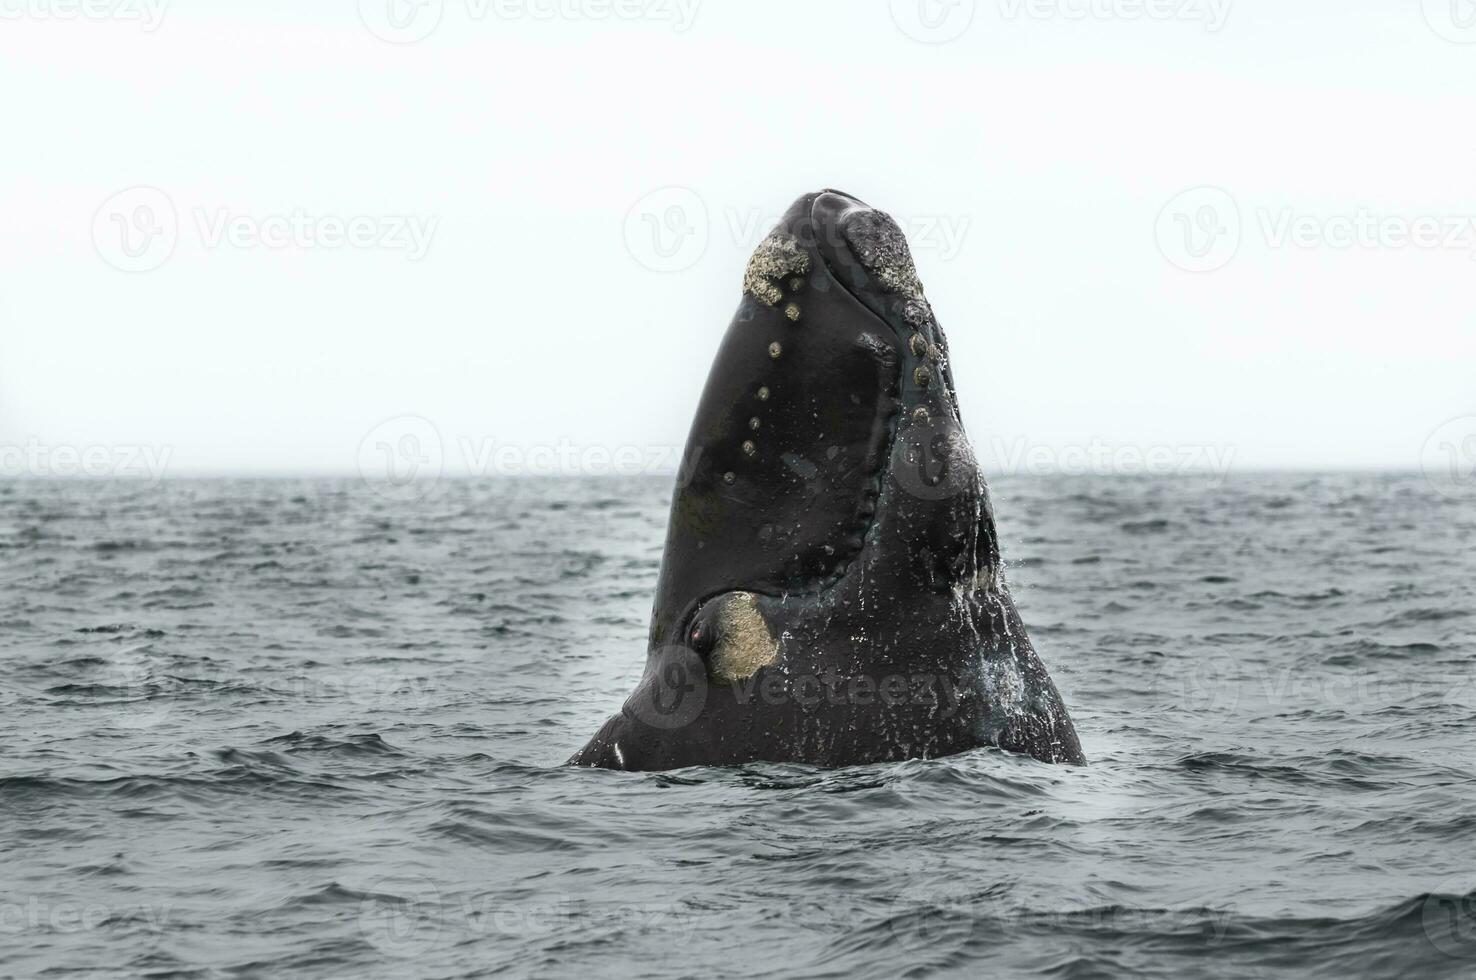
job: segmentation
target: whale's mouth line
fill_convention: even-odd
[[[814,599],[840,587],[875,544],[872,534],[880,520],[890,497],[885,477],[894,466],[894,455],[904,409],[900,389],[900,357],[894,354],[891,360],[886,359],[882,352],[873,348],[876,357],[877,375],[876,381],[883,402],[889,403],[881,420],[886,432],[878,453],[878,466],[860,476],[853,512],[859,515],[869,493],[875,493],[875,505],[864,525],[856,525],[861,545],[852,553],[845,556],[846,571],[842,574],[828,576],[814,573],[807,575],[797,587],[787,587],[779,591],[744,584],[709,590],[689,600],[675,621],[677,644],[690,649],[689,635],[695,619],[705,605],[722,595],[739,590],[782,604],[791,599]],[[817,246],[815,250],[831,283],[852,299],[870,320],[884,328],[892,337],[897,337],[897,331],[837,276],[829,261]],[[810,219],[814,220],[813,204]],[[871,336],[863,330],[862,337]]]
[[[917,325],[899,324],[876,308],[885,304],[884,296],[891,296],[901,303],[909,299],[886,283],[881,272],[863,260],[839,219],[832,225],[823,224],[819,215],[820,203],[827,194],[845,199],[850,205],[849,211],[840,213],[842,218],[851,211],[875,213],[890,222],[886,216],[855,196],[831,187],[816,194],[809,211],[811,227],[825,236],[817,238],[814,249],[830,280],[857,304],[873,322],[881,324],[897,344],[898,357],[904,359],[911,342],[923,329]],[[905,492],[896,479],[889,481],[885,478],[899,465],[907,464],[896,459],[897,446],[907,409],[902,387],[903,360],[899,360],[897,387],[886,422],[886,436],[879,466],[863,480],[862,498],[867,484],[877,481],[876,506],[862,533],[862,544],[850,561],[847,576],[874,544],[870,537],[897,492]],[[835,266],[827,249],[820,246],[824,240],[836,251],[845,248],[851,261],[870,276],[868,287],[874,294],[871,299],[852,286]],[[942,401],[944,409],[962,433],[962,422],[949,365],[945,357],[939,372],[944,383]],[[943,331],[922,294],[914,269],[912,279],[918,289],[918,298],[926,311],[928,333],[946,352],[947,344]],[[843,577],[815,591],[823,592],[845,581]],[[997,577],[997,570],[991,566],[988,573],[992,583]],[[977,580],[978,570],[970,577]]]

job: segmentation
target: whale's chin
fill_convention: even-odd
[[[1004,582],[990,498],[964,432],[943,332],[934,317],[901,232],[890,218],[840,191],[822,191],[800,198],[756,251],[747,268],[741,303],[717,353],[692,426],[672,505],[643,678],[625,705],[570,763],[632,770],[769,761],[835,766],[946,755],[990,744],[1052,762],[1085,762],[1065,706],[1031,645]]]

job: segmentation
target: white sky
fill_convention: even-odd
[[[421,423],[383,422],[410,415],[433,423],[449,470],[477,469],[472,447],[680,447],[714,350],[736,306],[746,254],[796,195],[838,186],[895,215],[911,233],[920,270],[950,340],[969,431],[986,448],[1119,446],[1230,450],[1238,467],[1419,466],[1428,436],[1449,419],[1476,414],[1476,42],[1476,7],[1467,0],[918,0],[466,0],[214,3],[152,0],[85,0],[97,9],[75,17],[77,0],[0,1],[0,447],[168,447],[171,473],[355,471],[363,445]],[[298,211],[315,221],[365,217],[374,247],[253,246],[253,234]],[[423,258],[378,237],[400,215],[430,234]],[[650,249],[651,220],[684,217],[688,231],[668,260]],[[132,259],[121,251],[125,227],[163,228],[178,223]],[[394,2],[422,41],[381,41]],[[1427,247],[1393,246],[1421,218],[1436,218]],[[1306,236],[1355,234],[1346,247],[1293,243],[1289,220]],[[1358,242],[1359,214],[1393,224]],[[215,239],[222,217],[243,226]]]

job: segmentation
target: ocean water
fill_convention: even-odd
[[[1070,706],[1091,766],[1062,769],[988,749],[943,759],[830,771],[782,765],[650,774],[573,770],[560,765],[620,703],[638,675],[669,496],[668,479],[446,481],[424,500],[388,500],[356,481],[0,483],[0,976],[301,977],[643,976],[1476,977],[1476,505],[1438,495],[1417,475],[1271,475],[1228,478],[998,478],[992,485],[1012,587],[1035,642]]]

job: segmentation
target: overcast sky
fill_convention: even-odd
[[[369,454],[429,444],[449,472],[516,467],[531,449],[555,447],[578,468],[619,450],[659,468],[682,443],[715,347],[737,304],[745,257],[796,195],[830,185],[860,196],[902,222],[951,346],[966,420],[983,456],[1006,468],[1028,450],[1166,450],[1241,467],[1419,467],[1444,422],[1476,414],[1476,8],[1467,0],[428,0],[189,2],[150,0],[0,0],[0,446],[120,453],[132,446],[167,452],[170,472],[353,472]]]

